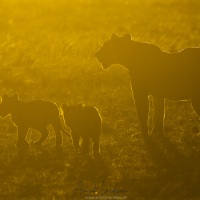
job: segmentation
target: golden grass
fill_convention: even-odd
[[[120,34],[131,33],[136,41],[148,41],[167,51],[175,51],[188,47],[200,46],[200,16],[199,12],[200,2],[193,0],[170,0],[166,1],[158,0],[64,0],[2,0],[0,8],[0,94],[7,93],[18,93],[21,99],[30,100],[35,98],[52,100],[59,104],[64,102],[72,104],[83,102],[97,106],[102,114],[103,120],[103,130],[101,143],[102,159],[83,158],[79,156],[75,156],[71,140],[64,138],[65,156],[61,159],[55,156],[53,142],[54,138],[53,133],[40,150],[32,149],[24,154],[20,154],[15,147],[16,137],[16,130],[9,120],[7,132],[2,121],[0,140],[0,198],[5,199],[70,199],[72,195],[72,190],[80,181],[84,181],[87,185],[100,184],[105,178],[110,183],[120,182],[121,186],[128,190],[127,199],[199,199],[199,176],[198,161],[193,158],[199,155],[199,139],[198,134],[193,134],[193,130],[199,125],[196,117],[192,112],[190,106],[182,108],[182,104],[167,104],[167,112],[166,124],[170,128],[167,136],[175,146],[175,150],[170,146],[171,152],[166,154],[168,143],[161,147],[159,141],[153,145],[144,145],[144,141],[138,136],[139,126],[130,88],[128,71],[118,66],[113,67],[108,71],[103,71],[94,57],[95,52],[105,40],[107,40],[113,32]],[[30,132],[27,139],[31,141],[35,139],[34,132]],[[77,195],[74,199],[85,199]]]

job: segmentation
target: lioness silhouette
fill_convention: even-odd
[[[200,96],[199,92],[200,80],[199,73],[200,75],[200,48],[188,48],[178,52],[172,53],[164,52],[158,47],[152,44],[133,41],[131,34],[126,34],[122,37],[118,37],[116,34],[112,34],[111,39],[105,42],[101,48],[96,53],[96,57],[102,65],[104,69],[108,69],[112,64],[120,64],[129,70],[133,94],[141,126],[141,131],[144,135],[151,134],[163,134],[164,98],[173,100],[192,99],[192,105],[197,114],[200,116]],[[153,118],[154,124],[152,130],[148,130],[148,124],[149,100],[148,98],[151,94],[153,98],[153,106],[154,114]]]
[[[101,128],[101,117],[99,112],[96,107],[92,106],[86,106],[82,103],[78,105],[77,106],[64,104],[61,106],[64,114],[64,117],[66,125],[71,129],[71,133],[74,147],[77,151],[79,147],[79,140],[82,139],[82,149],[84,154],[99,154],[100,152],[100,145],[99,147]],[[92,144],[91,142],[90,140],[92,140]]]
[[[25,138],[30,127],[39,131],[40,131],[41,135],[40,139],[34,143],[38,146],[40,145],[45,141],[49,133],[47,127],[51,124],[54,129],[56,133],[56,146],[57,148],[61,148],[62,138],[61,132],[65,132],[67,135],[68,133],[63,130],[61,126],[60,118],[59,114],[59,110],[56,104],[50,101],[40,100],[34,100],[26,103],[26,102],[19,100],[19,99],[18,95],[14,95],[11,97],[5,94],[2,97],[2,101],[0,105],[0,116],[5,117],[9,114],[11,114],[12,120],[14,122],[18,129],[18,137],[17,146],[21,148],[25,148],[29,147],[29,145]]]

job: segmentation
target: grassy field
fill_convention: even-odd
[[[158,0],[66,0],[1,0],[0,17],[0,94],[19,94],[20,99],[27,101],[35,99],[45,99],[55,101],[59,107],[61,103],[77,104],[83,102],[97,106],[102,116],[103,124],[101,142],[101,157],[97,158],[76,155],[70,138],[63,136],[64,155],[60,156],[55,153],[55,137],[53,131],[40,149],[31,148],[26,152],[20,152],[15,146],[17,135],[16,128],[9,118],[0,120],[0,199],[4,200],[23,199],[61,200],[80,199],[126,199],[130,200],[163,199],[200,199],[200,147],[199,124],[198,118],[187,101],[175,102],[166,101],[165,135],[166,139],[162,141],[156,138],[145,141],[139,134],[140,129],[137,115],[132,97],[128,71],[120,66],[114,66],[108,71],[103,71],[94,57],[95,52],[106,39],[114,32],[120,35],[127,33],[131,33],[136,41],[147,41],[156,45],[166,51],[176,51],[188,47],[197,47],[200,43],[200,2],[193,0],[170,0],[166,1]],[[30,144],[38,138],[38,132],[30,130],[27,137]],[[89,191],[80,192],[73,189],[81,186],[85,189],[92,190],[96,184],[98,192],[94,194]],[[107,191],[116,187],[123,190],[118,193]]]

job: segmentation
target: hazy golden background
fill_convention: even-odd
[[[166,121],[171,128],[169,138],[176,147],[186,158],[178,160],[170,154],[169,158],[165,161],[162,155],[156,155],[150,151],[136,134],[139,130],[139,125],[131,94],[128,71],[119,66],[113,67],[108,71],[103,71],[94,57],[95,52],[106,39],[114,32],[120,35],[127,33],[131,33],[136,41],[146,41],[154,44],[166,51],[177,51],[183,48],[200,46],[200,3],[196,0],[59,0],[0,0],[0,94],[6,93],[12,94],[17,92],[22,100],[43,99],[52,100],[59,104],[64,102],[72,104],[83,102],[97,106],[102,114],[103,122],[103,128],[101,144],[102,161],[93,161],[75,157],[73,147],[69,139],[64,138],[65,158],[60,161],[55,158],[53,145],[54,135],[50,136],[40,152],[32,150],[22,158],[18,156],[15,146],[16,138],[16,130],[10,121],[6,123],[2,122],[0,140],[0,198],[5,199],[67,199],[71,197],[71,189],[81,180],[86,180],[87,184],[99,183],[104,179],[108,179],[108,182],[120,182],[124,188],[128,190],[127,199],[188,199],[199,196],[199,169],[190,162],[192,155],[199,155],[199,135],[191,133],[199,123],[187,103],[177,104],[168,103]],[[35,139],[34,132],[30,131],[28,140]]]
[[[43,98],[66,99],[66,102],[72,96],[67,94],[72,91],[79,94],[80,90],[87,92],[95,89],[99,89],[99,85],[117,84],[118,80],[122,80],[122,86],[127,78],[123,69],[119,74],[115,70],[110,74],[114,80],[110,79],[109,75],[101,70],[99,65],[94,57],[95,52],[105,40],[107,40],[113,32],[120,34],[131,33],[136,41],[147,41],[157,45],[164,50],[174,51],[187,47],[199,46],[200,30],[199,16],[199,5],[198,1],[190,0],[171,0],[167,1],[151,0],[108,0],[83,0],[61,0],[57,1],[51,0],[46,0],[42,1],[36,0],[1,0],[0,17],[0,36],[1,84],[1,94],[9,89],[19,92],[20,96],[31,96],[38,98]]]

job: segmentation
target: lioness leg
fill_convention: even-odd
[[[198,115],[198,116],[200,120],[200,97],[198,98],[192,98],[192,106],[197,115]]]
[[[152,130],[151,133],[153,135],[162,135],[163,133],[163,125],[164,109],[164,100],[163,98],[153,97],[153,111],[154,109],[153,114],[154,112],[153,117],[153,121],[154,125]]]
[[[39,146],[45,141],[49,134],[49,132],[46,127],[44,127],[39,130],[41,134],[40,138],[39,139],[39,140],[34,143],[35,145]]]
[[[192,106],[197,115],[198,115],[198,119],[200,120],[200,97],[198,98],[192,98]],[[199,126],[194,128],[196,129],[193,131],[198,132],[199,132]]]
[[[28,127],[18,126],[18,136],[17,143],[17,147],[24,148],[29,148],[30,147],[28,142],[27,142],[25,138],[26,138],[27,132],[29,128]]]
[[[149,105],[148,95],[144,94],[145,95],[138,94],[140,95],[135,94],[134,97],[136,108],[137,110],[140,123],[142,135],[143,134],[145,137],[148,133],[148,128],[147,121],[148,119]]]

